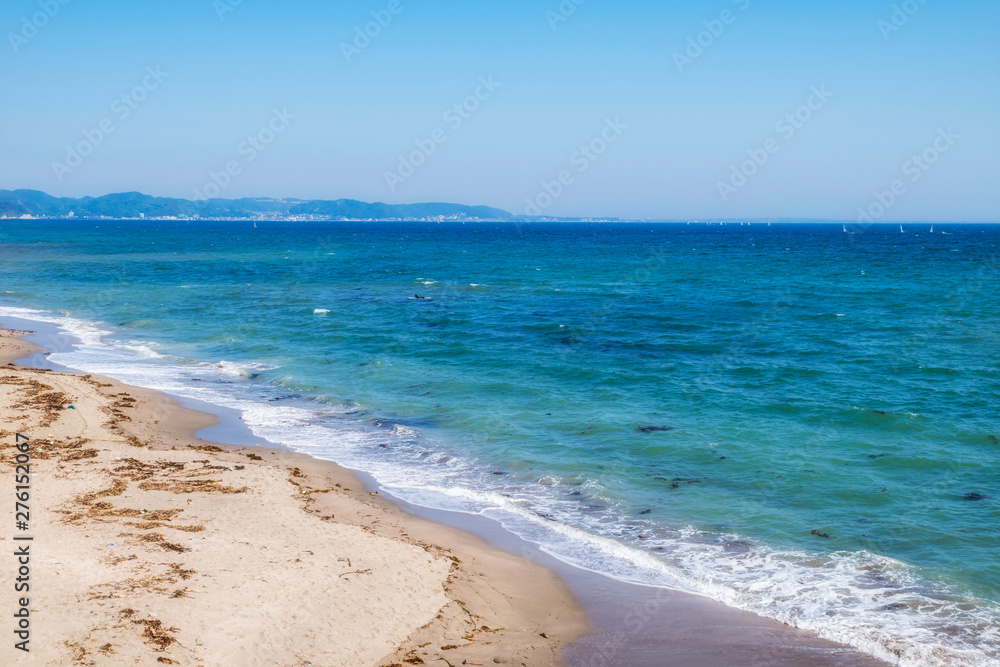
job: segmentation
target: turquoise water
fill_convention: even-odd
[[[627,580],[690,590],[818,632],[901,664],[997,664],[1000,659],[1000,277],[1000,225],[880,225],[846,234],[839,224],[507,224],[220,223],[4,220],[0,226],[0,315],[54,322],[80,341],[75,351],[52,356],[58,363],[238,408],[259,436],[372,473],[390,492],[421,504],[485,514],[569,562]]]

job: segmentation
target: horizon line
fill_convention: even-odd
[[[510,215],[512,220],[482,218],[478,221],[513,222],[578,222],[596,221],[608,224],[663,223],[776,223],[851,224],[857,226],[908,224],[1000,224],[1000,219],[990,220],[909,219],[864,221],[849,219],[784,216],[674,218],[669,217],[637,218],[627,218],[611,215],[596,215],[564,216],[548,215],[536,216],[514,213],[503,208],[486,204],[469,204],[439,201],[425,201],[402,203],[374,202],[348,197],[339,197],[335,199],[324,199],[292,197],[248,196],[233,198],[208,198],[201,200],[150,194],[137,190],[125,190],[98,195],[86,195],[79,197],[54,195],[48,192],[32,188],[22,188],[10,189],[0,188],[0,192],[33,192],[57,199],[78,200],[88,198],[97,199],[119,195],[137,194],[146,197],[196,203],[201,202],[234,202],[245,200],[310,203],[347,201],[388,206],[408,206],[438,204],[461,206],[469,208],[491,208]],[[9,220],[19,219],[58,220],[84,219],[105,220],[239,220],[245,218],[215,217],[179,218],[175,216],[161,217],[119,217],[103,216],[57,217],[35,216],[29,214],[25,216],[12,216],[0,215],[0,219]],[[422,221],[428,218],[340,218],[326,218],[331,221]],[[286,216],[289,221],[294,217],[313,217],[322,222],[323,216],[302,216]]]

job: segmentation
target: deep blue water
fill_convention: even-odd
[[[1000,657],[1000,268],[1000,225],[878,225],[846,234],[839,224],[553,224],[225,223],[2,220],[0,224],[0,314],[52,320],[84,341],[75,352],[52,356],[62,364],[238,408],[261,437],[371,472],[393,493],[418,503],[486,514],[569,562],[634,581],[685,588],[819,632],[903,664],[996,664]]]

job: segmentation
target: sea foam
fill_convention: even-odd
[[[254,373],[277,367],[264,364],[213,362],[184,363],[140,341],[118,340],[108,326],[27,308],[0,307],[0,315],[53,324],[78,343],[71,351],[51,355],[53,361],[81,371],[108,375],[129,383],[238,410],[255,435],[298,451],[371,473],[388,493],[421,506],[486,516],[566,563],[624,581],[694,593],[805,629],[902,666],[1000,666],[1000,607],[941,584],[922,579],[905,563],[864,551],[821,555],[777,549],[740,535],[712,535],[688,526],[664,526],[628,515],[603,489],[599,480],[570,481],[550,474],[533,480],[493,476],[488,462],[458,455],[423,437],[419,430],[396,423],[349,418],[358,406],[310,400],[269,402],[261,395],[278,388],[248,380]],[[583,501],[572,494],[585,490]]]

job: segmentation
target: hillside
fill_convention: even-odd
[[[358,220],[381,219],[419,220],[436,219],[475,220],[511,220],[515,216],[496,208],[443,203],[430,203],[397,205],[342,199],[333,201],[319,200],[248,198],[232,200],[214,199],[199,201],[151,196],[136,192],[112,194],[99,197],[58,198],[36,190],[0,190],[0,217],[13,218],[28,216],[39,218],[189,218],[225,218],[258,219],[296,217],[319,219],[353,219]]]

